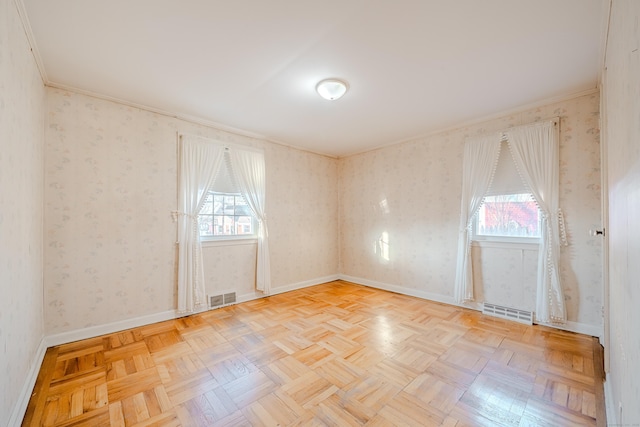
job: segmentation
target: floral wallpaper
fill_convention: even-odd
[[[609,37],[606,50],[606,71],[603,77],[603,116],[607,119],[603,131],[608,162],[607,175],[608,179],[609,223],[608,234],[609,246],[609,296],[610,334],[605,346],[608,350],[610,370],[605,388],[608,403],[607,414],[609,425],[640,425],[640,332],[640,285],[640,120],[640,2],[615,0],[612,3]]]
[[[5,425],[15,414],[17,403],[30,371],[37,358],[38,347],[44,335],[43,324],[42,278],[43,246],[42,239],[43,155],[44,87],[13,0],[0,0],[0,424]]]
[[[279,287],[337,274],[338,264],[337,238],[338,234],[338,191],[337,160],[274,144],[266,144],[265,149],[265,160],[267,167],[268,222],[272,285],[275,293]],[[251,295],[254,291],[256,245],[218,246],[208,246],[204,245],[203,254],[205,258],[205,278],[209,291],[217,294],[235,290],[238,295]]]
[[[570,245],[562,249],[560,265],[569,320],[597,330],[601,329],[602,281],[601,238],[589,236],[589,229],[600,227],[600,183],[599,94],[594,93],[510,115],[342,159],[340,163],[340,235],[341,273],[352,277],[384,283],[405,289],[440,296],[443,301],[453,301],[460,205],[463,145],[466,137],[483,134],[556,116],[561,117],[560,166],[560,204],[564,212]],[[474,247],[474,262],[478,299],[532,311],[535,297],[535,271],[537,263],[537,251]]]
[[[175,308],[176,228],[171,215],[177,204],[177,134],[185,133],[264,148],[267,174],[267,205],[273,289],[336,274],[338,262],[337,245],[337,160],[271,143],[226,132],[124,105],[63,90],[47,88],[45,186],[45,324],[48,335],[171,310]],[[208,294],[236,291],[238,296],[254,293],[255,245],[233,246],[205,246],[203,256]]]

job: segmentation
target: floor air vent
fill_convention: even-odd
[[[212,308],[218,307],[236,302],[236,295],[235,291],[230,293],[222,294],[221,295],[209,296],[209,307]]]
[[[511,320],[530,325],[533,323],[533,313],[529,311],[521,310],[513,308],[505,307],[493,304],[487,303],[483,303],[483,314],[485,314],[510,320]]]

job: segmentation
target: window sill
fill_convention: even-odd
[[[251,245],[257,244],[257,239],[254,235],[250,237],[229,237],[213,239],[202,239],[201,242],[203,248],[209,247],[228,246]]]
[[[486,248],[494,248],[509,249],[526,250],[537,251],[539,248],[539,242],[516,241],[518,240],[510,241],[484,240],[473,240],[471,245],[475,247]]]

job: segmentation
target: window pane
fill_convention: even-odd
[[[251,211],[249,207],[246,203],[242,198],[238,198],[243,201],[242,202],[241,204],[237,203],[235,209],[235,215],[238,216],[251,216]]]
[[[213,235],[219,236],[220,235],[224,235],[223,228],[223,216],[215,215],[213,221]]]
[[[224,196],[224,205],[223,209],[225,215],[233,215],[234,213],[235,202],[233,201],[235,200],[234,196]]]
[[[224,235],[235,235],[233,226],[234,225],[233,216],[229,216],[225,215],[223,218],[224,218]]]
[[[540,220],[538,208],[531,194],[517,194],[511,195],[487,196],[483,205],[478,214],[477,229],[476,234],[483,236],[520,237],[524,237],[535,238],[540,237]]]
[[[209,215],[205,215],[201,214],[198,218],[199,232],[201,236],[205,237],[214,235],[213,222],[213,216]]]
[[[253,234],[252,225],[252,218],[249,216],[237,216],[236,219],[236,234]]]
[[[200,236],[204,237],[219,236],[248,235],[254,235],[255,231],[254,218],[248,205],[243,197],[238,194],[228,194],[209,192],[199,218]]]
[[[200,212],[200,214],[207,214],[209,215],[213,213],[213,194],[209,193],[206,198],[202,208]]]
[[[213,198],[214,198],[213,205],[213,213],[217,215],[219,215],[223,214],[223,212],[224,196],[220,195],[214,195]]]

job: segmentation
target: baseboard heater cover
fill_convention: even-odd
[[[227,293],[213,296],[209,295],[209,308],[215,308],[223,306],[237,302],[236,296],[236,292],[231,292]]]
[[[533,312],[518,309],[507,307],[497,305],[489,303],[483,303],[483,308],[482,313],[488,315],[518,322],[530,325],[534,324],[533,323]]]

